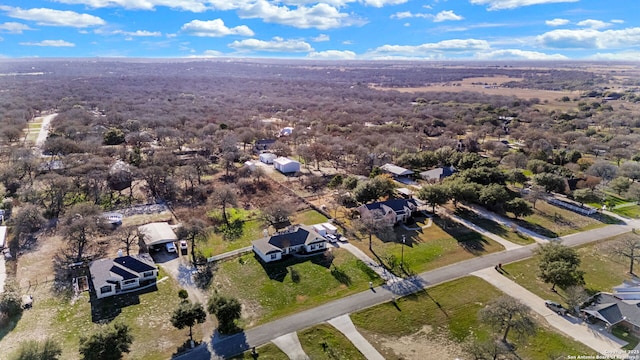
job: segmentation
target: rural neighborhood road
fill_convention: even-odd
[[[227,358],[241,353],[253,347],[262,345],[280,336],[324,322],[334,318],[380,304],[401,296],[448,281],[463,277],[485,268],[492,267],[500,262],[504,264],[525,259],[532,256],[538,245],[534,244],[510,250],[494,253],[464,261],[423,273],[415,277],[389,285],[385,285],[330,302],[311,309],[294,314],[230,336],[221,337],[215,336],[207,347],[202,346],[174,359],[207,359],[220,357]],[[631,231],[633,227],[628,224],[622,225],[613,225],[559,238],[568,246],[578,246]]]
[[[59,114],[55,113],[42,117],[42,124],[37,138],[35,144],[35,146],[38,150],[40,154],[38,155],[42,155],[42,149],[48,136],[51,121]]]

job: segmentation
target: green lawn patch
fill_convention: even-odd
[[[323,215],[315,210],[308,210],[298,213],[293,216],[292,223],[294,223],[310,225],[327,222],[328,218]]]
[[[614,207],[611,211],[619,215],[629,218],[640,218],[640,205],[635,204],[635,205],[620,207]]]
[[[327,324],[322,324],[311,328],[298,332],[298,337],[305,352],[310,358],[315,360],[334,359],[336,360],[347,359],[359,360],[357,359],[367,360],[346,337],[336,329]]]
[[[599,221],[594,218],[580,215],[574,212],[550,204],[543,201],[537,201],[533,214],[515,221],[520,225],[541,235],[549,237],[557,237],[588,230],[604,226],[613,220],[604,218]]]
[[[614,325],[611,330],[612,334],[622,340],[623,340],[629,343],[622,348],[625,350],[632,350],[639,344],[640,340],[632,334],[625,328],[619,325]]]
[[[289,360],[289,357],[283,352],[275,345],[271,343],[269,343],[262,346],[256,348],[256,352],[258,353],[258,359],[265,360]],[[231,359],[238,360],[246,359],[247,360],[251,360],[255,359],[253,355],[251,350],[245,352],[241,355],[232,357]]]
[[[519,232],[514,231],[507,227],[492,220],[483,218],[476,214],[476,213],[469,210],[460,208],[456,212],[455,214],[490,232],[503,238],[511,242],[522,245],[527,245],[533,243],[533,239]]]
[[[376,237],[373,238],[373,252],[368,250],[368,236],[362,242],[353,242],[374,259],[380,259],[399,276],[402,272],[399,266],[404,257],[404,268],[409,273],[418,273],[433,269],[485,254],[505,250],[502,245],[452,221],[435,216],[431,227],[418,230],[407,230],[401,226],[396,226],[392,238],[384,241]],[[401,245],[403,234],[405,238],[405,245]]]
[[[430,288],[426,291],[402,298],[397,300],[397,307],[390,302],[352,314],[351,318],[358,328],[365,329],[363,333],[386,337],[392,339],[416,333],[426,325],[430,325],[434,332],[433,337],[443,335],[456,342],[460,343],[470,335],[480,339],[489,339],[492,330],[479,322],[478,313],[485,305],[504,293],[478,278],[469,276]],[[509,337],[510,343],[515,344],[517,353],[522,359],[550,359],[549,355],[594,354],[591,349],[560,334],[548,330],[541,325],[535,335],[525,340]],[[473,294],[473,296],[459,296],[462,294]]]
[[[251,253],[236,259],[220,263],[214,278],[215,286],[220,293],[237,297],[245,306],[247,316],[240,325],[246,327],[253,326],[339,298],[368,289],[370,280],[377,286],[383,284],[382,280],[359,260],[346,251],[334,248],[322,255],[305,258],[291,258],[277,262],[265,264],[261,262]]]
[[[589,291],[594,293],[600,291],[611,291],[613,287],[621,284],[623,280],[627,279],[628,263],[618,259],[608,253],[608,249],[611,241],[615,241],[618,237],[603,240],[577,248],[581,261],[580,269],[585,271],[585,278],[586,287]],[[565,294],[562,289],[558,289],[557,293],[550,291],[551,285],[543,282],[537,277],[539,257],[535,255],[533,258],[502,266],[507,270],[508,276],[522,286],[544,299],[548,299],[567,305],[564,301]]]
[[[264,223],[260,220],[255,219],[242,222],[240,225],[242,230],[239,237],[234,239],[226,239],[222,233],[216,232],[209,233],[207,237],[206,242],[198,243],[197,247],[205,257],[209,257],[248,246],[250,246],[252,241],[263,237],[263,231],[265,227]]]

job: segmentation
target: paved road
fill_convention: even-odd
[[[464,261],[426,272],[412,278],[359,293],[324,304],[312,309],[297,313],[248,330],[234,335],[221,338],[215,337],[209,347],[202,346],[189,353],[175,359],[208,359],[217,357],[211,355],[212,351],[219,357],[227,358],[245,351],[254,346],[259,346],[268,342],[277,337],[324,322],[336,317],[354,312],[389,301],[400,296],[405,295],[445,282],[466,276],[472,273],[499,263],[505,264],[525,259],[532,256],[538,244],[533,244],[511,250],[494,253]],[[626,225],[612,225],[560,238],[567,246],[577,246],[631,231],[632,226]]]
[[[35,147],[38,149],[39,155],[42,155],[42,149],[48,136],[51,121],[59,114],[55,113],[42,117],[42,123],[41,128],[35,143]]]

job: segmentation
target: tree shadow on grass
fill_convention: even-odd
[[[555,238],[559,236],[558,235],[557,233],[543,226],[538,224],[534,224],[521,219],[514,219],[513,221],[518,225],[535,233],[543,236],[551,238]]]
[[[22,313],[20,313],[10,317],[3,313],[0,313],[0,341],[15,328],[22,317]]]
[[[486,252],[486,246],[490,243],[478,233],[459,224],[449,219],[438,217],[433,217],[433,222],[449,235],[457,241],[459,246],[476,256],[480,255]]]
[[[352,282],[351,278],[345,271],[338,267],[334,265],[331,269],[331,274],[336,280],[345,285],[348,286],[352,284]]]
[[[97,299],[92,296],[91,303],[91,308],[92,322],[101,324],[108,323],[115,319],[122,311],[122,308],[140,304],[140,295],[159,290],[155,284],[154,285],[144,289],[135,292],[117,295],[101,299]]]

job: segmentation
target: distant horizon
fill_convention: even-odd
[[[606,2],[591,0],[271,0],[37,0],[28,1],[6,0],[0,7],[0,59],[57,58],[224,59],[252,59],[389,61],[639,61],[640,52],[640,1]]]

